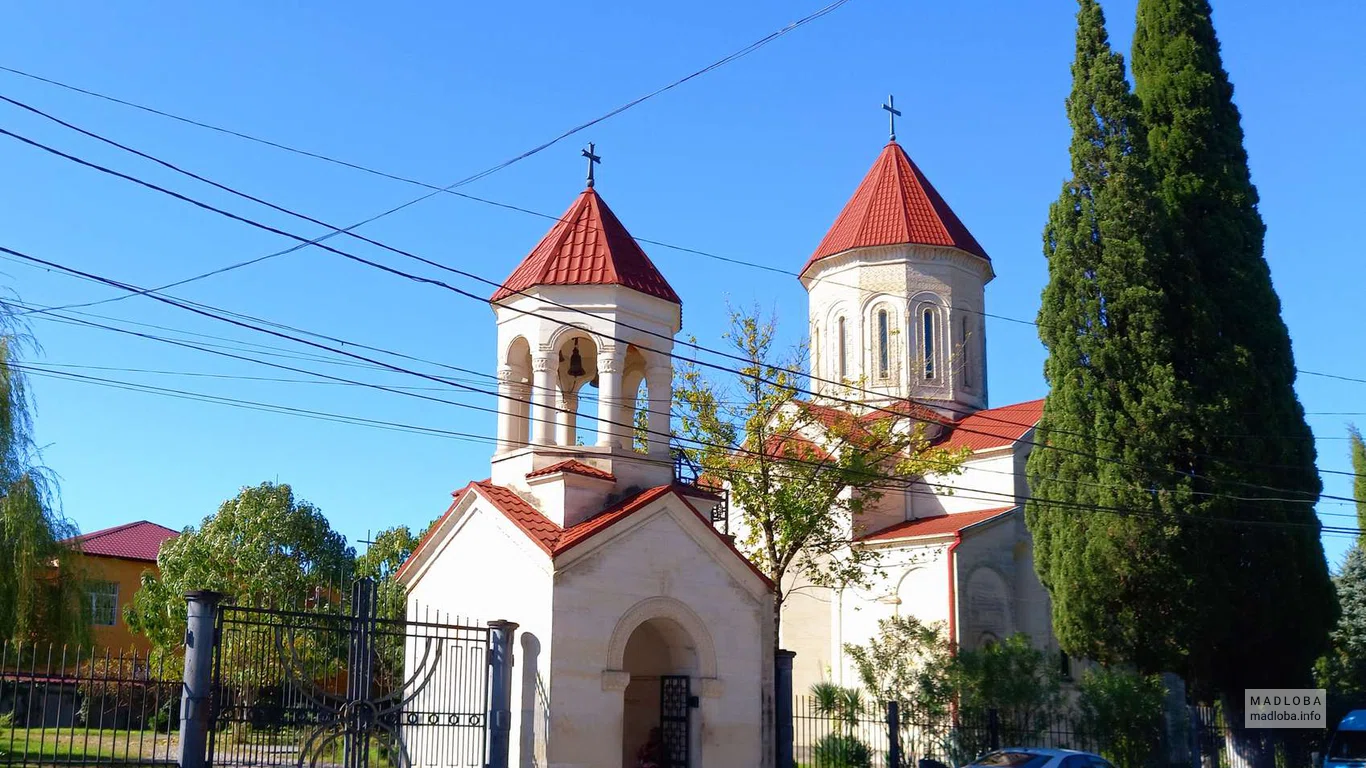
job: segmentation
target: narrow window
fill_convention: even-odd
[[[935,333],[934,322],[934,314],[932,309],[928,308],[923,311],[923,336],[924,378],[928,380],[935,378],[935,360],[934,337]]]
[[[971,360],[968,343],[968,330],[967,317],[963,315],[960,319],[961,333],[960,331],[960,354],[962,358],[962,367],[964,383],[965,387],[970,388],[974,386],[972,377]]]
[[[878,349],[878,372],[879,378],[887,379],[889,368],[889,334],[888,315],[886,310],[879,310],[877,317]]]
[[[838,377],[842,381],[847,377],[847,357],[846,353],[847,349],[846,338],[845,319],[841,316],[837,322],[838,326],[837,353]]]
[[[812,358],[811,363],[811,367],[814,377],[820,378],[822,374],[820,366],[821,357],[820,352],[820,337],[819,326],[814,326],[812,333],[811,354]]]

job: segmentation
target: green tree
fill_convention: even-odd
[[[1159,675],[1145,675],[1118,668],[1100,668],[1086,671],[1080,682],[1077,703],[1079,732],[1099,745],[1099,752],[1119,768],[1144,768],[1163,738],[1165,697],[1167,692]]]
[[[1331,647],[1316,667],[1318,683],[1334,694],[1366,694],[1366,553],[1359,544],[1350,549],[1334,582],[1341,611],[1336,627],[1331,635]]]
[[[49,472],[40,465],[32,437],[32,420],[27,385],[19,355],[30,341],[5,304],[0,310],[0,564],[0,641],[80,643],[89,639],[88,622],[83,610],[84,584],[78,558],[78,545],[68,541],[78,534],[76,527],[57,510]]]
[[[419,541],[407,526],[401,525],[383,530],[372,539],[365,552],[357,556],[353,573],[354,578],[372,578],[377,582],[376,591],[380,615],[395,619],[403,618],[406,610],[406,591],[395,577],[397,571],[413,552]]]
[[[1002,641],[974,650],[961,651],[955,656],[951,671],[951,678],[961,712],[979,714],[994,710],[998,713],[1003,741],[1025,743],[1048,724],[1050,716],[1058,711],[1062,703],[1060,674],[1053,658],[1034,646],[1028,635],[1017,633]]]
[[[893,616],[879,621],[877,634],[865,645],[845,644],[845,651],[853,661],[865,689],[879,702],[896,701],[908,711],[907,722],[925,722],[939,719],[948,713],[953,690],[950,676],[954,660],[953,649],[941,622],[926,623],[910,616]]]
[[[1353,487],[1359,531],[1366,532],[1366,444],[1363,440],[1360,431],[1354,426],[1349,426],[1349,433],[1352,472],[1355,474]],[[1366,533],[1361,533],[1359,537],[1359,544],[1366,541]]]
[[[1336,605],[1313,506],[1321,490],[1313,438],[1293,388],[1296,373],[1290,341],[1263,252],[1265,228],[1259,213],[1231,82],[1224,70],[1207,0],[1139,0],[1133,50],[1135,92],[1142,102],[1150,159],[1166,224],[1166,247],[1176,260],[1194,270],[1196,291],[1184,282],[1171,284],[1169,293],[1181,303],[1202,308],[1199,323],[1177,329],[1185,356],[1178,373],[1194,388],[1200,418],[1182,455],[1200,496],[1190,502],[1191,515],[1271,525],[1190,525],[1182,532],[1183,571],[1199,592],[1199,621],[1185,626],[1186,673],[1197,697],[1223,696],[1230,721],[1239,724],[1245,687],[1295,687],[1305,684],[1335,622]],[[1294,621],[1286,620],[1286,606],[1294,606]],[[1249,743],[1236,732],[1235,747]]]
[[[310,503],[296,499],[290,485],[266,482],[254,487],[244,487],[237,496],[222,503],[217,512],[204,518],[198,529],[191,528],[162,546],[158,559],[160,574],[144,573],[142,587],[124,612],[129,628],[149,638],[158,650],[175,652],[183,637],[186,616],[185,593],[195,590],[214,590],[227,594],[236,605],[294,607],[339,600],[355,557],[342,535],[332,530],[322,512]]]
[[[1031,492],[1025,516],[1033,536],[1036,569],[1051,598],[1053,625],[1061,646],[1072,655],[1109,663],[1132,662],[1151,672],[1182,663],[1188,629],[1208,595],[1183,572],[1179,517],[1190,508],[1191,483],[1178,460],[1193,423],[1190,389],[1177,376],[1179,317],[1189,310],[1171,300],[1165,285],[1189,279],[1188,271],[1170,261],[1160,239],[1162,216],[1153,194],[1139,105],[1125,78],[1123,58],[1110,48],[1103,14],[1096,0],[1079,0],[1072,90],[1065,104],[1072,127],[1071,175],[1051,209],[1043,240],[1050,273],[1039,315],[1040,336],[1048,351],[1044,374],[1050,387],[1037,433],[1044,444],[1031,452],[1026,466]]]
[[[775,346],[776,323],[756,311],[731,310],[725,341],[743,361],[724,379],[710,379],[697,364],[685,363],[678,368],[674,388],[683,448],[706,480],[727,487],[737,547],[775,584],[773,643],[778,644],[782,607],[794,583],[828,586],[866,585],[878,569],[880,551],[851,545],[861,510],[881,497],[889,479],[918,476],[929,472],[952,473],[960,466],[964,454],[930,447],[922,425],[888,413],[851,414],[816,406],[800,399],[803,379],[792,372],[805,367],[805,346],[783,355]]]

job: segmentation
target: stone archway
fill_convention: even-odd
[[[622,692],[621,751],[623,767],[633,768],[639,750],[649,737],[652,729],[660,724],[661,684],[666,675],[687,677],[692,697],[716,698],[722,695],[722,683],[716,678],[717,666],[714,642],[703,620],[685,604],[673,598],[660,596],[642,600],[625,613],[614,628],[609,645],[607,663],[603,673],[603,690]],[[700,765],[701,709],[690,712],[688,740],[691,765]]]
[[[624,671],[630,676],[623,694],[622,764],[626,768],[634,768],[636,759],[656,728],[667,730],[680,726],[677,722],[661,723],[662,682],[668,678],[686,677],[691,681],[697,678],[698,664],[695,646],[691,637],[683,627],[668,618],[654,618],[641,623],[632,633],[626,645],[623,662]],[[688,742],[692,742],[692,733],[685,732],[681,736]],[[658,737],[668,740],[661,732]]]

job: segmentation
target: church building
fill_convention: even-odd
[[[799,274],[809,296],[812,411],[838,419],[889,410],[924,425],[934,444],[965,452],[965,468],[954,476],[913,478],[852,521],[848,546],[886,550],[871,589],[833,589],[786,583],[781,636],[775,644],[772,619],[775,586],[734,547],[724,497],[677,478],[670,451],[673,339],[682,327],[681,299],[593,187],[591,144],[588,186],[490,299],[496,326],[500,407],[490,476],[463,486],[399,573],[413,609],[517,622],[511,726],[512,765],[575,768],[636,765],[641,751],[661,741],[667,766],[772,766],[775,645],[794,652],[792,689],[800,695],[819,680],[858,685],[844,645],[868,641],[881,618],[900,614],[940,623],[961,647],[974,648],[1022,631],[1053,654],[1047,597],[1034,574],[1029,537],[1023,522],[1024,466],[1042,402],[988,408],[983,290],[995,273],[986,253],[893,137]],[[596,429],[581,430],[576,421],[586,406],[596,408]]]

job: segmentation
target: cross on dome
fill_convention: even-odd
[[[890,129],[890,140],[894,142],[896,139],[895,118],[902,115],[901,111],[894,107],[894,95],[889,95],[886,103],[882,104],[882,109],[889,113]]]
[[[588,147],[581,151],[581,155],[588,159],[587,179],[586,183],[588,188],[593,188],[595,183],[594,174],[594,166],[601,163],[601,157],[594,152],[595,146],[594,142],[589,142]]]

